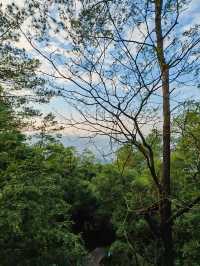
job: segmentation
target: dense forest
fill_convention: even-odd
[[[194,1],[173,0],[137,1],[124,0],[40,1],[27,0],[10,4],[2,2],[0,6],[0,266],[132,266],[200,266],[200,120],[199,79],[200,25],[187,20],[185,13]],[[84,138],[94,139],[98,136],[110,139],[110,145],[117,144],[114,159],[104,162],[97,159],[95,154],[86,148],[82,153],[72,146],[68,147],[64,146],[59,135],[66,134],[68,128],[73,128],[79,132],[84,132]],[[62,124],[54,112],[41,114],[40,107],[50,105],[53,98],[62,98],[66,103],[66,108],[75,108],[75,118],[70,114]],[[200,3],[197,8],[200,13]]]

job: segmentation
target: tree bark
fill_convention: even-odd
[[[164,249],[162,261],[162,266],[173,266],[174,264],[173,244],[172,231],[172,224],[167,222],[171,217],[171,203],[170,196],[171,198],[170,183],[170,159],[171,155],[170,146],[170,111],[169,88],[169,71],[168,67],[164,67],[163,70],[162,86],[163,92],[163,158],[162,181],[161,179],[162,186],[162,190],[160,211],[161,223],[161,235],[163,242]]]
[[[162,85],[163,103],[163,159],[162,172],[161,185],[162,189],[160,197],[161,197],[160,212],[160,221],[161,237],[163,244],[163,249],[161,263],[162,266],[174,266],[173,240],[172,233],[172,224],[167,222],[171,216],[171,203],[170,196],[171,198],[170,183],[170,159],[171,155],[170,146],[171,139],[170,126],[171,123],[170,118],[170,100],[169,77],[169,67],[166,63],[164,52],[163,44],[162,23],[162,0],[155,0],[155,26],[157,42],[157,56],[160,68],[161,74]]]

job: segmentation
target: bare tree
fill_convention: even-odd
[[[194,89],[194,85],[197,84],[199,71],[199,51],[200,45],[199,25],[184,25],[183,21],[186,10],[191,1],[177,0],[158,0],[134,1],[126,0],[122,1],[114,0],[60,1],[46,1],[42,4],[38,1],[28,0],[25,10],[32,14],[36,36],[31,31],[20,30],[35,50],[51,65],[51,71],[42,70],[42,73],[51,79],[61,79],[63,84],[57,88],[59,92],[79,113],[79,120],[72,117],[67,120],[68,124],[88,132],[94,136],[99,135],[109,136],[112,140],[122,143],[132,143],[144,156],[156,189],[158,193],[158,197],[154,206],[160,214],[159,225],[153,225],[150,208],[140,212],[146,219],[151,229],[163,243],[163,252],[158,265],[169,266],[174,266],[173,229],[173,220],[181,215],[183,211],[179,210],[172,215],[171,198],[170,156],[171,152],[171,119],[174,109],[179,102],[183,100],[180,96],[177,102],[173,97],[174,93],[182,87],[186,90],[186,85],[190,85],[190,89]],[[154,161],[154,150],[146,138],[148,131],[153,128],[158,128],[162,134],[163,151],[162,162],[162,173],[160,176]],[[49,45],[49,53],[39,47],[37,40]],[[200,199],[194,199],[195,205]]]

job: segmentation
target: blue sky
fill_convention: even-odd
[[[185,11],[180,16],[178,29],[186,28],[191,25],[200,24],[200,4],[199,0],[193,0]],[[180,86],[176,91],[173,96],[172,100],[178,101],[180,100],[187,99],[200,99],[200,94],[199,90],[192,86],[191,87],[185,86]],[[57,98],[59,99],[53,99],[50,105],[44,107],[43,110],[56,112],[57,114],[61,113],[62,115],[66,115],[73,110],[71,108],[62,98]],[[65,42],[65,44],[62,39],[58,39],[54,37],[52,37],[51,42],[51,48],[46,48],[47,54],[51,52],[55,49],[59,48],[63,49],[67,49],[70,45]],[[44,70],[49,68],[48,62],[44,62],[44,59],[42,60],[43,64],[43,68]],[[59,60],[58,64],[63,65],[65,58],[59,59],[58,58],[54,58],[58,61]],[[71,86],[71,84],[62,83],[62,80],[61,82],[61,86]],[[37,53],[33,52],[34,56],[38,56]],[[172,102],[173,105],[173,101]]]
[[[45,48],[45,44],[39,44],[39,48],[41,48],[46,55],[50,55],[53,51],[53,55],[57,64],[63,72],[66,76],[69,73],[65,73],[63,66],[64,63],[67,58],[67,54],[65,53],[66,57],[58,57],[58,53],[69,48],[70,50],[70,45],[65,41],[61,38],[51,37],[51,46]],[[59,97],[52,99],[51,103],[41,106],[40,107],[41,111],[46,112],[53,112],[57,116],[58,120],[64,121],[64,118],[68,116],[72,113],[76,116],[79,116],[63,98]],[[188,8],[182,14],[179,20],[179,25],[178,29],[186,28],[190,25],[200,24],[200,0],[192,0]],[[185,99],[200,99],[200,91],[193,86],[190,87],[182,85],[177,89],[172,98],[172,105],[176,104],[179,101]],[[39,58],[42,63],[41,70],[50,74],[55,73],[49,64],[49,63],[36,52],[32,48],[28,43],[24,37],[22,37],[20,42],[16,45],[21,48],[25,48],[31,56],[35,58]],[[82,134],[71,128],[67,128],[63,134],[71,136]],[[70,89],[73,85],[67,82],[63,82],[63,80],[59,80],[60,87],[64,86]],[[23,6],[23,0],[15,0],[14,3]],[[13,1],[7,0],[4,1],[5,4]],[[159,101],[159,98],[155,97],[154,101]],[[138,34],[137,38],[139,38],[139,33],[135,32],[136,36]],[[26,25],[24,25],[24,29],[26,30]],[[60,49],[60,51],[57,50]]]

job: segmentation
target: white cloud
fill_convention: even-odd
[[[1,3],[4,9],[7,5],[8,5],[13,3],[18,6],[21,7],[23,7],[25,2],[25,0],[5,0],[1,2]]]

